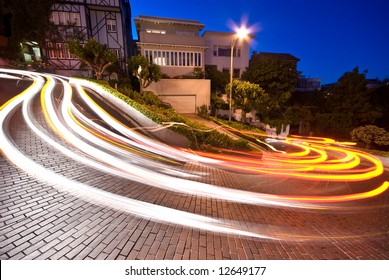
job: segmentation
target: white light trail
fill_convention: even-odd
[[[73,79],[69,82],[63,77],[7,69],[3,69],[0,78],[18,79],[24,76],[33,79],[33,84],[23,92],[0,107],[0,132],[1,150],[6,157],[25,172],[48,183],[58,190],[63,191],[89,202],[105,207],[109,207],[149,219],[218,232],[273,239],[291,237],[263,234],[257,231],[264,231],[261,224],[242,226],[240,223],[186,212],[125,197],[67,178],[43,167],[27,156],[14,145],[9,132],[9,121],[13,114],[22,106],[23,116],[28,127],[45,142],[79,164],[87,165],[101,172],[164,190],[196,196],[218,199],[235,203],[252,204],[257,206],[311,209],[330,209],[336,203],[359,200],[379,195],[388,189],[389,184],[386,180],[378,187],[359,193],[313,196],[271,194],[235,189],[194,181],[210,174],[205,172],[183,171],[181,166],[187,163],[210,166],[249,174],[265,174],[276,178],[286,176],[294,177],[300,180],[348,180],[360,181],[378,177],[383,173],[383,166],[378,160],[369,155],[334,146],[330,140],[315,138],[312,142],[290,139],[283,140],[288,144],[300,148],[302,152],[288,153],[265,153],[265,161],[260,161],[256,158],[247,157],[242,153],[233,156],[200,152],[194,153],[174,148],[144,136],[115,119],[96,104],[85,92],[84,87],[102,93],[103,89],[88,81]],[[55,140],[51,134],[39,124],[32,109],[34,100],[41,91],[41,103],[47,123],[67,143],[73,145],[70,148],[61,141]],[[110,130],[91,120],[73,104],[72,84],[76,88],[79,95],[88,107],[114,130]],[[64,87],[63,95],[57,106],[54,91],[56,83]],[[338,159],[330,157],[329,153],[340,155]],[[368,167],[361,167],[362,159]]]

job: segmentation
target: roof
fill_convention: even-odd
[[[274,59],[285,60],[300,61],[300,59],[290,54],[286,53],[277,53],[263,52],[259,52],[261,53],[257,54],[258,58],[261,59]]]
[[[200,28],[200,30],[205,27],[205,25],[200,23],[200,21],[196,20],[192,20],[182,19],[172,18],[160,17],[150,16],[140,15],[140,16],[134,19],[135,23],[145,22],[158,23],[162,23],[174,25],[174,24],[179,25],[184,25],[195,26]]]
[[[205,37],[209,35],[212,36],[218,35],[221,36],[231,36],[237,34],[234,32],[228,32],[212,31],[204,31],[203,35],[201,36]],[[253,39],[253,38],[257,37],[255,36],[257,35],[249,33],[251,34],[248,34],[249,37]]]

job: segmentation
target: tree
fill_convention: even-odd
[[[291,106],[286,109],[285,113],[285,117],[288,123],[292,125],[299,125],[301,121],[311,121],[312,119],[312,114],[310,109],[306,107],[302,106]]]
[[[289,106],[285,111],[284,115],[285,119],[285,124],[290,124],[290,127],[291,133],[298,133],[301,135],[308,135],[310,131],[310,125],[313,118],[311,110],[307,107],[303,106]]]
[[[150,63],[148,59],[141,55],[137,55],[139,56],[134,56],[130,58],[128,65],[129,69],[133,76],[137,77],[139,79],[140,85],[140,92],[142,93],[152,82],[156,82],[160,80],[162,76],[161,70],[159,66],[153,63]]]
[[[192,72],[193,76],[197,79],[204,79],[205,77],[205,73],[201,67],[195,67]]]
[[[372,89],[372,103],[373,107],[380,111],[382,115],[381,116],[381,117],[377,119],[375,123],[376,125],[384,128],[389,131],[389,80],[383,81],[381,81],[381,85],[378,88]]]
[[[228,73],[224,73],[219,71],[216,66],[212,65],[206,65],[205,68],[205,78],[211,80],[211,92],[214,92],[219,93],[224,92],[224,90],[226,86],[229,82],[229,75]]]
[[[269,100],[269,96],[259,85],[255,84],[245,81],[240,81],[235,78],[232,82],[232,98],[234,105],[242,110],[242,117],[244,121],[246,113],[252,111],[253,109],[258,110],[262,110],[267,107]],[[225,90],[228,95],[230,91],[230,85],[228,84]]]
[[[53,0],[14,0],[10,1],[7,1],[7,5],[11,8],[12,17],[11,22],[10,46],[15,50],[14,56],[16,56],[20,50],[20,43],[30,41],[37,42],[40,46],[45,40],[46,32],[51,24],[50,21],[50,9],[55,1]]]
[[[97,80],[103,79],[102,77],[107,68],[116,63],[118,59],[115,53],[106,46],[101,44],[92,38],[90,38],[84,45],[78,40],[75,39],[69,40],[68,44],[69,50],[72,53],[84,64],[88,66],[94,73]]]
[[[338,79],[337,83],[324,89],[322,87],[321,96],[321,104],[317,104],[317,112],[314,118],[314,124],[316,132],[320,135],[325,135],[331,137],[349,138],[351,132],[355,127],[374,124],[382,116],[385,109],[385,96],[381,96],[373,102],[374,93],[367,88],[366,71],[360,74],[358,67],[349,72],[346,72]]]
[[[290,55],[284,54],[273,54],[253,52],[252,56],[250,60],[249,66],[242,75],[242,79],[253,83],[257,84],[267,92],[271,98],[273,103],[272,107],[276,110],[283,107],[291,96],[291,93],[295,87],[300,72],[297,71],[297,63],[298,59]]]
[[[373,144],[381,146],[384,145],[389,145],[389,131],[388,133],[385,129],[372,125],[368,125],[360,127],[354,129],[350,132],[353,141],[360,141],[366,144],[366,148],[370,148],[370,145]]]
[[[346,72],[339,78],[337,83],[330,89],[331,94],[329,97],[330,113],[341,115],[348,115],[350,120],[350,127],[349,131],[354,128],[361,125],[374,123],[373,122],[382,115],[371,105],[371,95],[367,87],[367,81],[364,73],[359,73],[358,66],[350,72]]]

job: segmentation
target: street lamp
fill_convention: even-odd
[[[240,39],[245,39],[248,35],[248,31],[246,28],[242,27],[238,29],[234,35],[235,35],[235,39],[234,37],[231,44],[231,48],[230,67],[230,86],[229,105],[229,121],[231,121],[232,111],[232,91],[233,71],[233,59],[234,49],[236,42]]]

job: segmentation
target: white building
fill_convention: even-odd
[[[189,77],[193,77],[193,73],[196,68],[204,71],[205,67],[204,54],[206,47],[204,43],[204,38],[200,36],[200,32],[205,26],[196,20],[191,20],[145,16],[140,16],[134,19],[139,39],[137,43],[139,53],[147,58],[151,62],[159,65],[163,74],[169,77],[169,79],[163,79],[157,83],[153,83],[147,88],[159,96],[160,99],[172,105],[175,110],[180,113],[196,113],[197,108],[204,105],[208,108],[210,104],[210,80],[200,79],[184,79]]]
[[[249,64],[250,48],[250,43],[252,38],[254,38],[254,35],[250,34],[246,39],[236,40],[237,36],[235,33],[225,32],[206,31],[203,35],[204,41],[207,48],[205,54],[205,61],[206,65],[212,65],[216,66],[219,71],[230,73],[231,52],[231,48],[235,40],[233,55],[233,77],[240,78],[243,72],[245,71]]]
[[[205,27],[199,21],[146,16],[140,16],[134,19],[139,39],[137,44],[140,54],[146,57],[154,63],[160,66],[163,73],[171,78],[175,78],[185,76],[192,76],[194,68],[199,68],[204,69],[204,53],[205,49],[204,40],[198,33]]]

